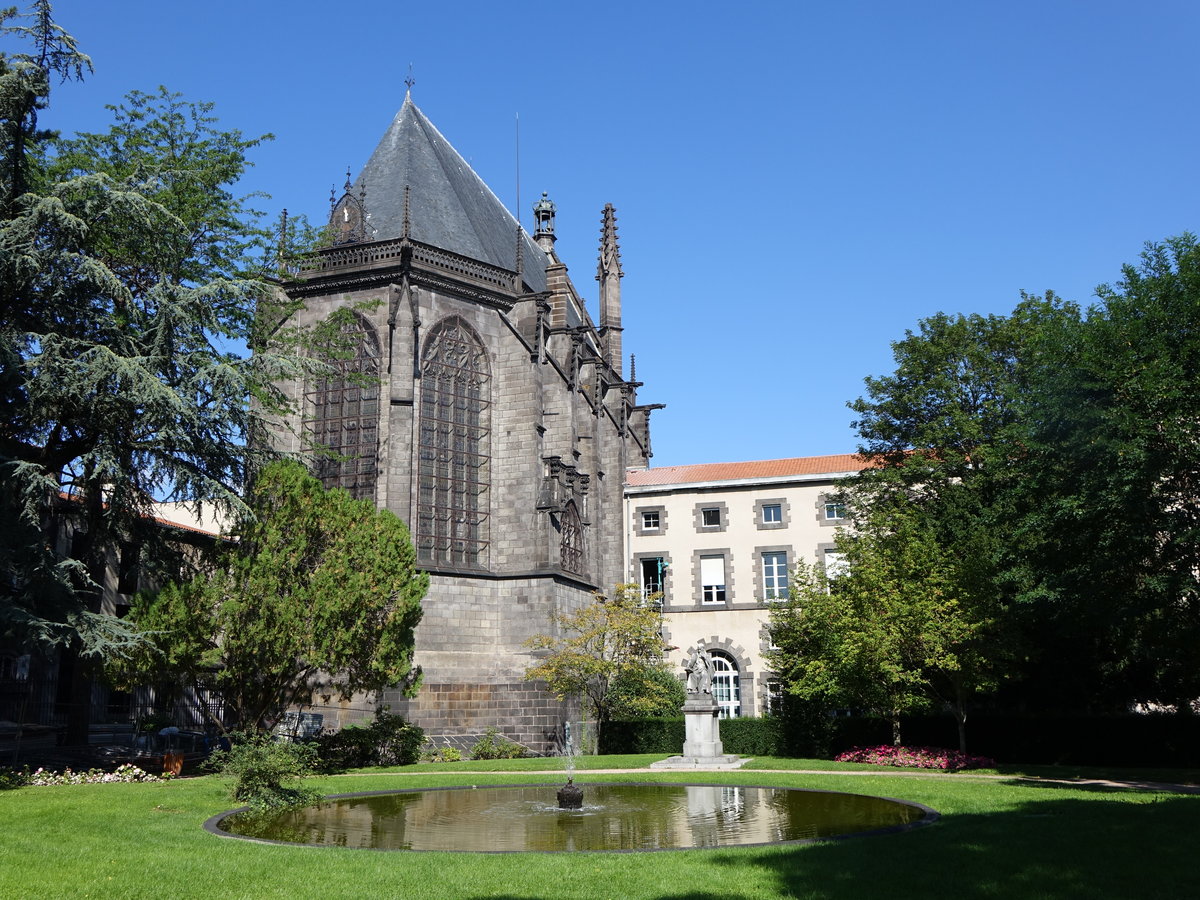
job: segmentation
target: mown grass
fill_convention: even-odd
[[[211,776],[160,784],[23,788],[0,793],[6,831],[0,846],[0,897],[209,898],[309,897],[502,898],[655,898],[683,900],[789,897],[822,898],[1107,898],[1200,896],[1200,876],[1191,856],[1200,827],[1200,796],[1029,780],[952,775],[921,777],[832,764],[818,775],[797,771],[818,768],[816,761],[795,761],[791,772],[592,774],[581,781],[695,781],[804,787],[891,796],[924,803],[943,813],[935,825],[903,834],[794,846],[640,854],[542,854],[392,853],[255,844],[216,837],[200,828],[206,818],[231,806],[222,783]],[[555,761],[511,761],[492,774],[470,774],[463,763],[319,779],[318,786],[327,793],[406,787],[551,781],[542,766]],[[612,768],[617,757],[588,758],[588,768]],[[1134,780],[1155,780],[1143,772],[1109,773]],[[622,758],[641,766],[647,758]]]

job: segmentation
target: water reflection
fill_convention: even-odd
[[[597,851],[674,849],[747,845],[837,836],[929,822],[937,815],[924,807],[876,797],[778,788],[711,785],[649,784],[586,784],[582,810],[562,810],[556,806],[553,784],[389,792],[332,798],[318,805],[266,815],[235,814],[220,821],[219,828],[235,835],[275,841],[356,848],[503,852],[514,851]]]

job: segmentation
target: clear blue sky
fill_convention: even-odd
[[[277,137],[259,153],[248,187],[272,194],[267,208],[327,216],[329,188],[363,165],[401,103],[410,62],[416,102],[511,209],[516,201],[514,119],[520,115],[521,221],[544,189],[558,205],[558,250],[595,314],[595,258],[603,203],[617,206],[624,270],[625,350],[636,354],[641,401],[668,404],[653,416],[654,466],[848,452],[857,446],[846,402],[862,394],[862,377],[891,371],[891,342],[932,312],[1009,312],[1023,289],[1089,303],[1097,284],[1114,280],[1146,241],[1200,228],[1196,97],[1200,4],[1193,2],[815,2],[399,3],[59,0],[55,16],[93,58],[97,71],[86,83],[57,86],[43,124],[66,131],[104,129],[104,104],[162,84],[192,99],[214,101],[224,125]]]

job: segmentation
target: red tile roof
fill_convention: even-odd
[[[627,485],[632,486],[662,485],[797,476],[828,475],[859,471],[871,465],[865,458],[857,454],[834,455],[728,463],[714,463],[631,470],[627,472]]]

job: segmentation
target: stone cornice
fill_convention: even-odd
[[[299,273],[300,280],[284,287],[288,295],[297,298],[385,286],[398,282],[406,272],[411,283],[457,295],[506,312],[512,309],[518,299],[514,294],[515,273],[438,248],[402,238],[402,239],[341,246],[319,251]]]

